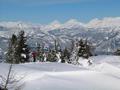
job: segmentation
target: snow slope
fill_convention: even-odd
[[[92,57],[89,59],[93,60],[93,65],[88,67],[76,66],[67,64],[57,63],[48,63],[50,62],[42,63],[43,62],[30,63],[15,65],[13,67],[14,72],[16,72],[18,77],[20,76],[24,76],[23,83],[24,81],[24,87],[23,85],[22,90],[120,90],[120,60],[118,56],[94,56],[96,57]],[[9,66],[9,65],[4,63],[0,63],[0,69],[1,67],[0,74],[1,75],[5,75]]]

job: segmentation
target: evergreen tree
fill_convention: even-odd
[[[51,62],[56,62],[57,60],[56,52],[53,50],[51,50],[48,54],[47,60]]]
[[[72,43],[73,51],[71,53],[70,59],[70,63],[75,64],[79,64],[78,59],[79,61],[79,57],[80,57],[88,59],[91,55],[92,57],[91,48],[89,44],[88,43],[86,39],[85,41],[81,39],[80,41],[75,41],[73,45]]]
[[[55,61],[60,62],[61,62],[61,51],[62,53],[61,47],[59,41],[59,39],[55,40],[55,52],[51,54],[53,54],[54,55]]]
[[[120,55],[120,49],[117,49],[114,54],[116,55]]]
[[[15,53],[16,59],[16,63],[20,63],[29,62],[29,55],[30,51],[29,53],[29,48],[27,44],[26,45],[27,37],[25,37],[25,35],[24,31],[20,31],[18,35],[17,45],[16,48]]]
[[[61,54],[60,56],[61,52],[60,54],[61,50],[61,48],[57,40],[55,40],[54,43],[54,48],[52,49],[49,48],[49,51],[47,57],[47,61],[53,62],[57,62],[58,61],[59,63],[60,58]]]
[[[15,51],[17,43],[17,36],[14,34],[13,33],[11,40],[10,38],[9,43],[8,50],[6,56],[6,61],[9,63],[16,63],[15,56]]]
[[[81,39],[79,42],[79,47],[78,56],[81,57],[88,59],[91,55],[92,57],[92,54],[90,50],[90,46],[88,45],[87,41],[88,40],[84,41]]]
[[[61,61],[62,63],[69,62],[70,57],[70,53],[67,48],[65,48],[62,53],[61,59],[63,60]]]
[[[72,47],[70,55],[70,61],[69,62],[73,64],[77,64],[78,63],[79,55],[78,57],[79,46],[78,48],[79,45],[77,39],[74,43],[72,40],[72,46],[70,47]]]
[[[54,46],[56,54],[57,53],[61,51],[61,47],[59,42],[58,39],[54,41],[55,45]]]
[[[41,51],[41,47],[39,43],[37,43],[37,58],[39,61],[40,57],[39,58]]]

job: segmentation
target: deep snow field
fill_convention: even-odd
[[[23,79],[18,83],[23,83],[22,89],[20,90],[120,90],[120,57],[118,56],[95,56],[90,58],[92,61],[93,59],[93,64],[90,66],[84,66],[72,65],[63,63],[59,63],[41,62],[30,63],[15,65],[13,65],[13,72],[16,73],[16,77],[19,78],[23,77]],[[0,63],[0,75],[1,75],[5,76],[8,71],[9,65],[10,64]]]

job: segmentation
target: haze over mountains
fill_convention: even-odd
[[[104,53],[106,52],[113,51],[113,53],[116,49],[120,47],[120,17],[116,17],[112,18],[113,17],[106,17],[108,18],[98,19],[97,18],[92,20],[87,23],[83,23],[78,21],[74,19],[72,19],[64,23],[60,23],[59,21],[55,21],[49,24],[45,25],[41,24],[37,24],[22,22],[21,21],[15,22],[3,22],[5,21],[0,22],[0,47],[2,50],[6,50],[7,45],[9,37],[14,33],[18,33],[19,31],[24,30],[25,31],[28,38],[28,42],[30,46],[35,46],[36,43],[42,43],[46,45],[47,46],[51,46],[54,44],[54,40],[57,39],[59,42],[61,46],[70,46],[71,42],[71,40],[74,40],[82,38],[86,39],[94,46],[95,50],[95,52]]]

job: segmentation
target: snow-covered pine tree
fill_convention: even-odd
[[[27,42],[27,37],[25,37],[25,32],[24,31],[20,31],[18,35],[17,44],[15,52],[16,60],[17,62],[15,63],[20,63],[29,62],[29,55],[30,51],[29,53],[29,48],[26,42]]]
[[[54,43],[54,48],[52,49],[49,48],[49,51],[47,57],[47,61],[54,62],[60,62],[61,60],[60,61],[61,57],[60,59],[61,55],[61,49],[60,45],[57,38],[56,40],[55,38]]]
[[[82,38],[79,42],[79,47],[78,56],[81,57],[88,59],[91,55],[92,57],[92,54],[90,50],[90,46],[88,44],[87,40],[83,41]]]
[[[41,61],[40,54],[41,50],[41,46],[38,42],[37,45],[37,59]]]
[[[6,56],[6,62],[11,63],[16,63],[15,55],[15,51],[17,43],[17,36],[14,34],[13,34],[9,41],[8,50]]]
[[[60,52],[61,48],[61,46],[59,42],[59,39],[58,38],[54,40],[54,48],[56,53]]]
[[[59,41],[59,39],[55,40],[55,53],[54,57],[55,55],[54,59],[55,58],[57,62],[61,62],[61,54],[62,52],[61,47]]]
[[[80,57],[87,59],[91,56],[92,56],[91,49],[90,45],[88,43],[86,39],[85,42],[82,38],[81,40],[78,41],[77,39],[74,43],[75,44],[71,44],[73,45],[72,48],[73,46],[73,51],[71,53],[70,59],[70,63],[75,64],[79,64],[78,60],[79,60]]]
[[[44,61],[45,55],[42,45],[41,46],[38,42],[37,45],[37,60],[41,61],[42,63]]]
[[[57,60],[57,62],[61,63],[62,59],[61,61],[61,52],[60,51],[56,54]]]
[[[62,61],[61,60],[62,63],[69,62],[70,57],[70,53],[67,48],[65,48],[62,53],[61,57]]]
[[[57,45],[57,40],[55,40],[54,43],[55,44],[54,49],[55,47],[55,52],[59,51],[58,50]]]
[[[74,41],[72,41],[72,42],[71,46],[72,44],[71,48],[73,48],[71,50],[70,59],[69,63],[76,64],[78,63],[79,56],[78,55],[79,48],[78,45],[78,40]]]
[[[50,52],[48,54],[47,61],[54,62],[58,61],[57,60],[56,52],[54,50],[50,50]]]

